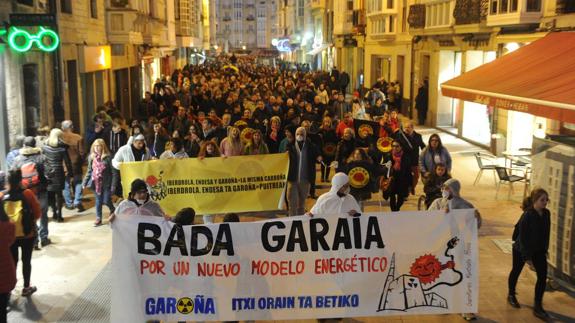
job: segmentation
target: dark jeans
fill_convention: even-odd
[[[49,206],[52,210],[53,218],[56,219],[62,218],[62,209],[64,200],[63,198],[62,191],[54,192],[49,191],[48,194],[48,204]]]
[[[120,171],[114,168],[112,168],[112,195],[115,195],[119,197],[122,197],[123,192],[121,180],[121,176]]]
[[[401,194],[396,193],[392,193],[390,196],[389,201],[390,199],[390,205],[391,211],[399,211],[404,202],[405,199],[403,195]]]
[[[102,220],[102,211],[104,203],[109,209],[111,214],[112,213],[116,210],[112,202],[111,197],[111,191],[108,189],[103,189],[103,191],[99,194],[97,194],[94,189],[94,192],[96,205],[96,215],[98,220]]]
[[[7,308],[10,296],[10,293],[0,293],[0,323],[7,323]]]
[[[24,287],[30,287],[30,279],[32,267],[31,264],[32,253],[34,247],[35,237],[30,238],[16,239],[14,243],[12,244],[11,249],[12,256],[15,264],[17,267],[19,256],[19,249],[23,250],[22,251],[21,260],[22,258],[22,272],[24,280]]]
[[[418,117],[419,125],[424,125],[426,120],[427,114],[427,110],[422,109],[418,109]]]
[[[546,286],[547,272],[547,265],[546,254],[542,252],[533,255],[531,260],[536,271],[537,279],[535,286],[535,304],[541,304]],[[520,252],[513,248],[513,265],[508,280],[508,286],[509,294],[515,294],[517,281],[524,266],[525,262]]]

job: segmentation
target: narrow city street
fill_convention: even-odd
[[[32,263],[34,267],[32,281],[38,288],[38,292],[28,299],[20,297],[17,292],[13,295],[8,321],[13,323],[28,322],[110,322],[110,288],[111,230],[108,225],[93,228],[94,208],[90,207],[80,215],[64,210],[65,223],[50,223],[53,244],[34,254]],[[507,278],[511,267],[510,240],[513,227],[521,214],[520,205],[523,189],[519,183],[511,199],[507,200],[507,187],[502,187],[498,199],[495,198],[494,175],[486,171],[477,185],[473,185],[478,169],[473,154],[481,149],[449,134],[440,132],[441,139],[453,155],[453,177],[462,181],[462,195],[477,207],[483,218],[483,225],[479,231],[480,281],[478,322],[540,322],[531,312],[536,273],[526,268],[520,278],[518,296],[522,309],[514,309],[507,304]],[[554,322],[575,322],[575,298],[564,291],[549,289],[545,296],[544,303]],[[433,316],[397,316],[382,318],[362,318],[344,319],[345,322],[462,322],[460,315],[437,315]],[[365,212],[389,212],[389,205],[374,193],[374,198],[368,202]],[[420,183],[414,196],[410,196],[404,210],[417,210],[417,196],[423,192]],[[273,214],[243,217],[241,221],[256,221],[272,218]],[[424,136],[424,141],[437,130],[429,128],[415,129]],[[308,199],[306,203],[308,210],[315,201]],[[220,222],[222,217],[217,217],[215,222]],[[15,290],[20,290],[20,284]]]

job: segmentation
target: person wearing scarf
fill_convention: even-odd
[[[89,156],[87,172],[84,178],[82,185],[83,188],[89,187],[94,191],[96,206],[96,221],[94,222],[94,226],[100,226],[102,223],[102,209],[104,204],[108,207],[111,214],[116,210],[111,199],[112,189],[112,163],[109,150],[103,139],[96,139],[91,147]]]
[[[315,161],[321,162],[322,160],[317,147],[307,139],[305,128],[300,127],[296,129],[294,142],[288,144],[287,149],[290,161],[289,166],[288,176],[287,197],[289,206],[288,210],[289,216],[303,215],[305,211],[305,201],[310,189],[310,181],[312,177],[312,172],[315,172]]]
[[[409,158],[409,154],[404,153],[399,142],[395,141],[392,144],[392,152],[391,157],[392,167],[391,171],[392,181],[388,192],[390,201],[390,205],[391,211],[399,211],[409,193],[409,188],[412,182],[412,173]]]

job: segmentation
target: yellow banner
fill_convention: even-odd
[[[202,160],[194,158],[162,160],[122,163],[120,167],[123,190],[126,199],[130,189],[131,182],[135,179],[140,178],[146,181],[151,198],[159,203],[166,214],[173,216],[182,208],[191,207],[199,214],[217,214],[235,212],[265,211],[278,209],[287,178],[289,160],[287,153],[262,155],[230,157],[226,158],[218,157],[206,158]]]

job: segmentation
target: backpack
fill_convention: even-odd
[[[28,236],[33,231],[34,227],[34,219],[31,211],[24,198],[23,194],[12,196],[8,195],[4,197],[3,202],[5,211],[9,218],[11,222],[15,224],[15,236],[19,238]]]
[[[40,184],[40,174],[37,167],[37,163],[29,161],[25,163],[20,167],[22,175],[22,187],[25,189],[32,189],[36,187]]]

